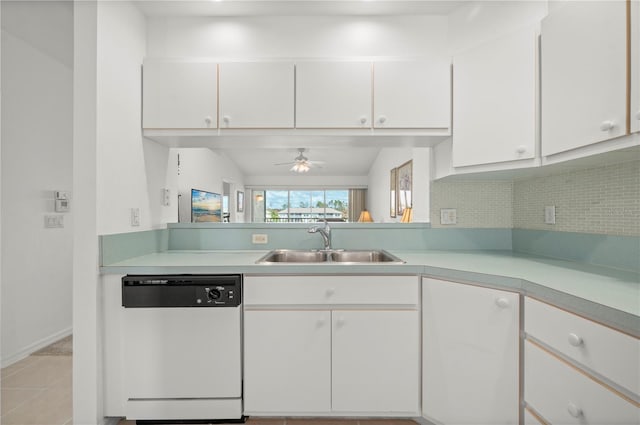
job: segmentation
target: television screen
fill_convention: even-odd
[[[191,189],[191,210],[192,222],[222,222],[222,196],[219,194],[195,189]]]

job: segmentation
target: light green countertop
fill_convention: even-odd
[[[132,258],[102,267],[101,272],[107,274],[148,274],[203,273],[284,274],[411,274],[432,276],[438,278],[510,290],[514,290],[570,310],[634,335],[640,336],[640,274],[574,262],[544,258],[504,251],[389,251],[407,262],[402,265],[365,264],[361,265],[325,264],[258,265],[254,262],[268,251],[237,251],[167,251]]]

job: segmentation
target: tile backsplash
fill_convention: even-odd
[[[513,228],[513,184],[509,181],[434,181],[431,187],[431,224],[433,228],[449,228],[453,227],[472,228]],[[440,209],[457,209],[457,225],[440,225]]]
[[[626,236],[640,236],[640,160],[624,163],[582,170],[561,174],[515,181],[513,185],[513,227],[517,229],[526,229]],[[544,224],[544,206],[556,206],[556,225]]]
[[[554,175],[517,180],[513,182],[501,181],[434,181],[431,190],[431,227],[488,228],[508,228],[639,237],[640,233],[640,161],[631,161],[625,163],[585,169]],[[440,210],[444,208],[455,208],[457,212],[457,225],[440,225]],[[544,224],[544,206],[556,206],[556,224]]]

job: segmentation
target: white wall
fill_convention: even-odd
[[[407,57],[431,54],[446,54],[447,36],[447,16],[367,16],[263,16],[258,17],[149,18],[148,23],[148,56],[162,58],[175,57],[214,57],[223,59],[262,58],[316,58],[384,56],[391,57]]]
[[[164,206],[162,202],[162,188],[168,188],[176,193],[174,174],[168,172],[170,166],[176,166],[169,163],[169,149],[141,136],[141,65],[146,52],[146,19],[131,2],[100,2],[99,7],[98,37],[97,122],[97,192],[98,234],[104,234],[137,231],[161,227],[167,222],[177,220],[177,205]],[[140,227],[131,226],[131,208],[140,208]]]
[[[71,4],[59,2],[12,2],[2,1],[2,189],[2,314],[1,325],[3,367],[72,331],[72,250],[74,201],[71,202],[71,212],[62,214],[65,228],[44,228],[44,216],[54,214],[53,190],[72,191],[72,68],[69,62],[73,46],[73,17]]]
[[[97,64],[97,2],[74,2],[74,59],[73,92],[73,183],[75,198],[74,204],[76,215],[74,226],[73,249],[73,320],[74,324],[73,355],[73,422],[77,424],[87,424],[98,423],[101,413],[99,365],[99,337],[101,329],[99,318],[101,314],[98,292],[98,251],[96,195],[96,166]]]
[[[449,36],[448,45],[450,54],[454,55],[461,51],[478,45],[523,27],[538,25],[543,17],[547,15],[548,2],[544,0],[523,1],[480,1],[470,2],[457,8],[448,16]]]
[[[410,160],[413,160],[413,222],[429,222],[429,207],[431,148],[383,148],[372,165],[368,177],[368,193],[367,206],[375,222],[399,222],[402,217],[390,218],[390,171]]]
[[[188,149],[172,149],[171,155],[176,164],[178,154],[180,163],[177,179],[178,192],[180,196],[180,222],[191,222],[191,189],[198,189],[221,194],[223,193],[223,181],[230,184],[230,192],[229,209],[231,222],[244,222],[249,210],[249,194],[245,192],[245,208],[243,213],[236,212],[236,191],[246,192],[242,173],[233,162],[219,153],[205,148],[192,148]]]

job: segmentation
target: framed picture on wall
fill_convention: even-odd
[[[240,191],[237,191],[237,204],[236,211],[239,212],[243,212],[244,210],[244,192]]]
[[[390,217],[396,217],[396,186],[397,182],[396,177],[397,169],[393,168],[390,172]]]
[[[412,161],[410,160],[397,168],[396,175],[397,179],[396,188],[397,197],[396,204],[396,214],[400,217],[403,213],[405,208],[412,207]]]

